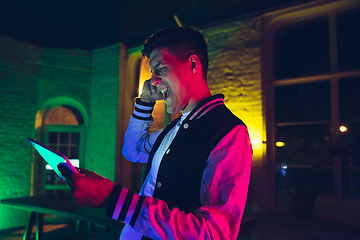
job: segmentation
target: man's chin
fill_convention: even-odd
[[[170,110],[167,106],[167,110],[166,108],[168,114],[174,114],[175,113],[171,108]]]
[[[166,108],[167,113],[172,114],[173,114],[177,112],[176,109],[175,109],[170,105],[171,106],[167,105]]]

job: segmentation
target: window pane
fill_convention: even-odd
[[[289,126],[280,126],[276,127],[276,142],[285,144],[280,147],[276,147],[276,161],[280,164],[290,164],[318,166],[319,165],[323,166],[325,165],[330,166],[333,162],[332,155],[331,124],[317,124],[312,125]]]
[[[340,120],[344,121],[349,120],[360,120],[360,76],[355,78],[341,79],[339,82],[339,101],[340,107]],[[360,41],[359,44],[360,46]]]
[[[274,40],[274,61],[275,73],[274,80],[284,79],[327,73],[330,71],[329,52],[329,42],[328,17],[324,17],[302,22],[301,23],[291,24],[279,29],[276,34]]]
[[[68,157],[69,153],[68,155],[68,146],[60,146],[59,148],[59,152],[63,154]]]
[[[343,183],[344,205],[343,205],[345,209],[348,214],[360,214],[360,167],[355,168],[355,167],[349,168],[351,167],[343,169],[342,175]]]
[[[292,208],[292,213],[297,216],[306,217],[311,217],[313,211],[328,213],[333,211],[335,205],[334,190],[334,184],[333,177],[334,179],[333,168],[319,168],[309,167],[289,166],[285,170],[282,165],[278,165],[276,173],[276,184],[277,189],[276,198],[276,205],[286,207]]]
[[[333,162],[333,153],[331,133],[331,124],[320,124],[316,125],[284,126],[276,127],[276,162],[277,166],[276,173],[277,199],[277,205],[282,206],[294,207],[294,214],[300,216],[306,212],[296,211],[303,208],[298,205],[302,202],[312,202],[312,206],[308,206],[303,209],[307,211],[314,207],[316,211],[321,211],[325,212],[333,209],[334,205]]]
[[[73,146],[72,148],[71,146],[71,151],[69,157],[69,159],[77,159],[79,158],[78,151],[78,146]]]
[[[347,131],[341,133],[339,143],[337,147],[339,155],[341,156],[342,166],[343,194],[344,194],[344,208],[348,214],[360,214],[360,146],[360,122],[343,122],[342,124],[347,127]]]
[[[69,141],[69,135],[70,133],[65,132],[61,132],[60,135],[60,144],[67,144]]]
[[[345,132],[341,132],[340,136],[340,140],[336,147],[341,157],[343,167],[360,167],[360,122],[343,122],[342,125],[346,127],[346,131]]]
[[[49,132],[49,137],[48,142],[49,146],[57,143],[57,141],[58,133],[56,132]]]
[[[340,13],[337,14],[337,32],[338,54],[338,65],[339,71],[343,71],[350,70],[360,69],[360,12],[360,8],[357,9]]]
[[[71,133],[71,144],[79,144],[79,140],[80,134],[78,133]]]
[[[347,127],[347,131],[340,133],[340,140],[338,146],[338,152],[341,157],[342,165],[342,179],[344,206],[345,211],[349,214],[360,214],[360,146],[360,122],[343,122],[343,125]]]
[[[46,184],[52,185],[55,184],[55,177],[56,179],[55,175],[56,175],[54,171],[47,170],[46,173]]]
[[[277,87],[275,89],[275,115],[277,123],[298,122],[311,121],[324,121],[331,120],[330,82],[327,81],[296,85]]]

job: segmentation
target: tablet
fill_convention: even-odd
[[[28,138],[28,140],[32,145],[35,149],[42,157],[52,168],[60,178],[66,180],[66,179],[61,173],[58,169],[58,165],[61,164],[67,167],[72,171],[75,173],[79,173],[76,169],[71,163],[69,159],[63,154],[56,151],[42,144],[31,138]]]

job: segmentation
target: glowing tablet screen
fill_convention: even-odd
[[[33,139],[29,138],[28,139],[28,140],[32,145],[35,149],[42,157],[51,167],[56,173],[59,177],[65,180],[66,180],[64,176],[59,171],[57,166],[60,164],[64,165],[77,174],[78,172],[66,156],[42,144]]]

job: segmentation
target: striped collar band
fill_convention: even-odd
[[[224,95],[222,94],[217,94],[205,99],[198,104],[198,106],[193,109],[188,117],[189,117],[189,120],[198,119],[200,118],[208,112],[215,107],[219,105],[224,105]]]

